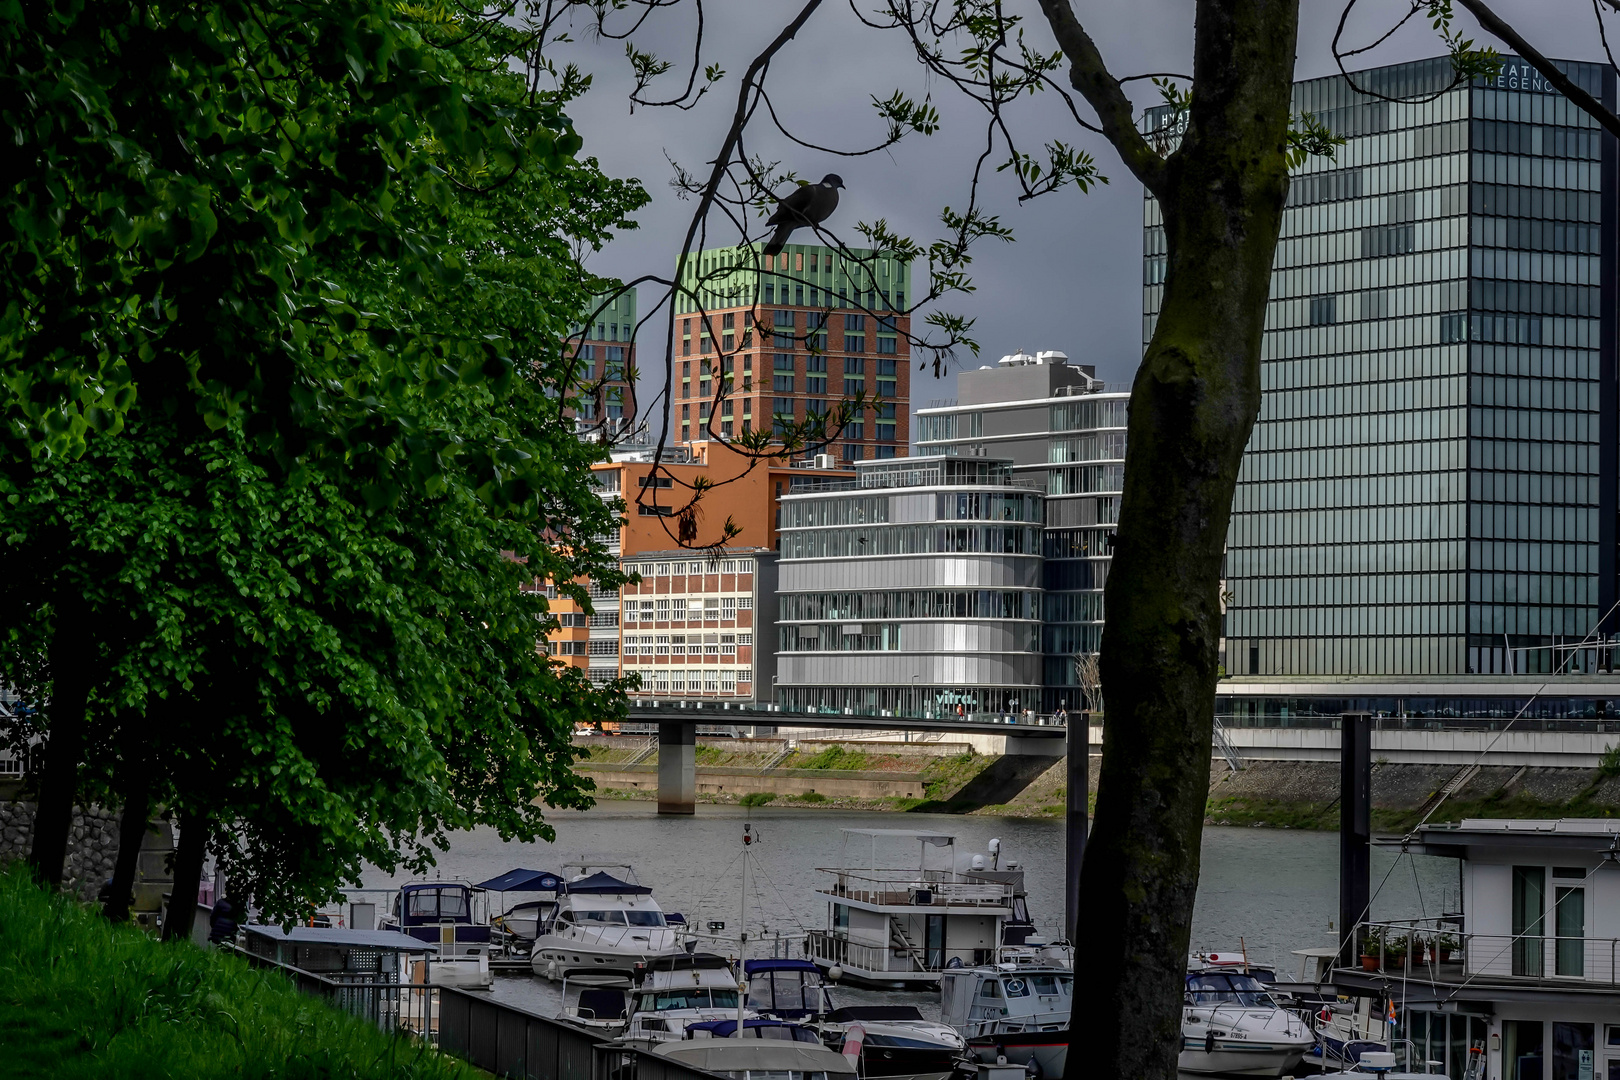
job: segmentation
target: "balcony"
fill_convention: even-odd
[[[993,958],[993,950],[985,949],[908,948],[899,944],[885,948],[853,942],[833,931],[811,929],[807,934],[806,943],[809,958],[869,973],[910,974],[942,971],[954,958],[966,967],[989,963]]]
[[[1425,919],[1360,924],[1357,934],[1365,941],[1360,972],[1373,976],[1412,980],[1438,987],[1517,987],[1545,989],[1620,988],[1620,938],[1579,937],[1551,935],[1498,935],[1462,933],[1447,927],[1447,920]]]
[[[991,909],[1010,908],[1013,892],[1012,884],[967,877],[945,871],[909,869],[870,869],[818,868],[820,872],[833,875],[835,880],[831,887],[819,889],[822,894],[878,906],[939,909]]]

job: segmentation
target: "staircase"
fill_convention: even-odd
[[[926,959],[922,951],[909,938],[899,917],[891,916],[889,922],[891,934],[891,944],[897,941],[913,964],[913,970],[923,972],[929,970],[926,964]]]
[[[1218,717],[1214,719],[1213,736],[1213,742],[1216,750],[1224,759],[1233,773],[1243,769],[1242,759],[1235,746],[1231,741],[1223,724]]]
[[[647,742],[626,764],[633,765],[642,763],[655,754],[659,746],[658,736],[654,735]]]
[[[1480,767],[1477,763],[1462,768],[1441,787],[1423,806],[1420,812],[1421,820],[1427,820],[1450,796],[1454,794],[1479,773]]]
[[[761,776],[766,774],[778,767],[797,751],[797,744],[793,741],[787,741],[782,750],[769,759],[760,772]]]

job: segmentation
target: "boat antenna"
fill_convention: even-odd
[[[742,862],[741,919],[739,926],[738,983],[736,1038],[743,1039],[745,1031],[745,1010],[748,985],[746,970],[747,925],[749,892],[750,848],[755,838],[750,823],[745,823],[742,840],[744,845]]]

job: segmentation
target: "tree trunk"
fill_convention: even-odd
[[[111,922],[123,922],[128,918],[134,881],[138,867],[140,852],[150,821],[150,786],[144,778],[138,778],[128,784],[121,816],[118,853],[108,899],[104,907],[104,915]]]
[[[191,937],[206,850],[210,823],[208,815],[192,811],[182,811],[179,821],[180,833],[174,856],[171,897],[165,917],[162,937],[164,941],[187,940]]]
[[[97,644],[92,631],[92,611],[77,593],[65,588],[55,596],[55,624],[47,655],[52,682],[48,714],[49,726],[28,863],[37,881],[52,888],[61,886],[78,784],[80,760],[84,752],[87,704],[99,661],[95,653]]]
[[[1287,188],[1287,144],[1298,0],[1200,0],[1197,11],[1193,97],[1187,130],[1156,186],[1165,222],[1168,260],[1164,305],[1133,387],[1118,538],[1106,588],[1101,681],[1108,689],[1103,761],[1094,820],[1082,873],[1080,909],[1087,977],[1078,980],[1067,1076],[1173,1080],[1177,1075],[1184,983],[1207,797],[1220,629],[1219,578],[1237,472],[1260,402],[1259,360],[1272,265]]]

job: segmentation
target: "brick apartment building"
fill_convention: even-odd
[[[829,414],[841,401],[863,396],[870,403],[824,445],[806,449],[834,455],[841,462],[903,456],[909,437],[909,317],[904,314],[910,265],[891,255],[854,248],[851,257],[821,245],[789,245],[774,259],[746,246],[704,250],[688,261],[676,300],[676,371],[670,433],[672,442],[686,446],[767,428],[782,429],[782,420],[804,421],[809,414]]]

